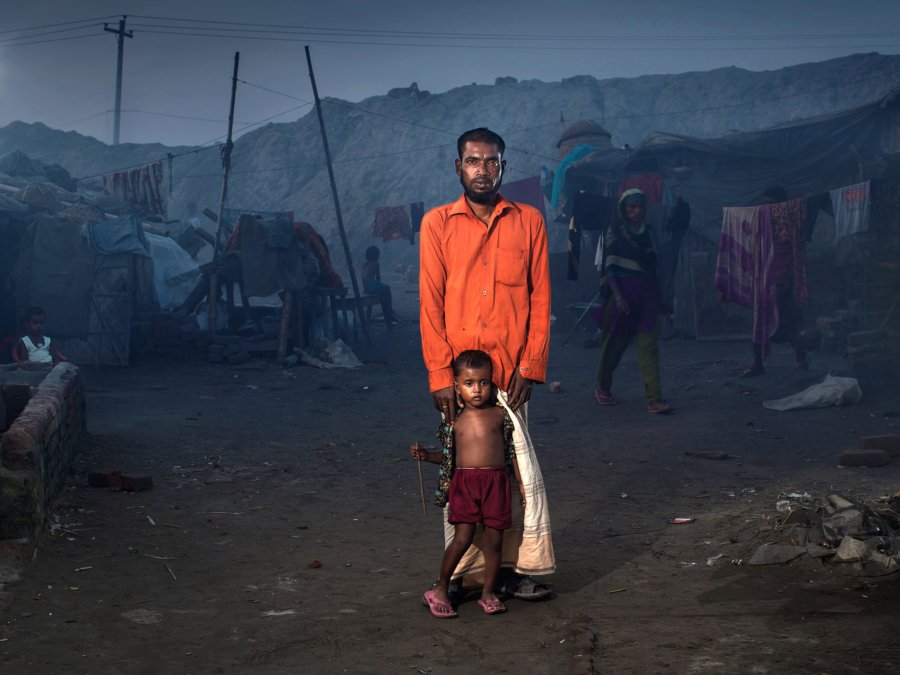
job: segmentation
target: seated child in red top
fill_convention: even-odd
[[[69,361],[55,345],[51,344],[51,339],[43,334],[46,321],[46,312],[38,307],[31,307],[26,312],[23,323],[27,334],[19,339],[13,348],[12,353],[14,362],[21,363],[29,363],[52,364]]]
[[[482,351],[470,350],[461,353],[452,363],[457,399],[464,406],[452,426],[452,450],[449,487],[449,522],[455,526],[454,538],[445,550],[438,580],[432,589],[424,594],[423,601],[436,618],[451,618],[457,616],[448,596],[448,587],[454,570],[473,540],[477,523],[483,524],[482,547],[485,563],[483,592],[478,602],[486,614],[504,613],[507,608],[496,596],[494,590],[500,568],[503,531],[511,527],[511,491],[507,468],[511,466],[522,494],[522,483],[509,435],[505,433],[507,413],[497,402],[490,357]],[[410,449],[412,458],[442,464],[444,452],[428,451],[416,442]]]

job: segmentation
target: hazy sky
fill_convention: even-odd
[[[492,84],[497,76],[554,81],[580,73],[606,78],[705,70],[732,65],[751,70],[768,70],[860,52],[900,53],[900,0],[717,0],[560,0],[537,2],[514,0],[437,2],[425,0],[258,0],[235,2],[225,0],[0,0],[0,126],[18,119],[87,134],[109,143],[112,139],[117,39],[102,29],[104,21],[114,28],[123,13],[135,37],[125,40],[121,141],[195,145],[225,136],[234,51],[241,52],[239,86],[235,118],[238,131],[262,120],[291,121],[307,113],[312,96],[303,48],[310,45],[320,95],[356,101],[414,82],[435,94],[470,83]]]

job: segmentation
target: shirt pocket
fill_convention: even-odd
[[[527,251],[519,249],[511,249],[499,248],[497,252],[496,278],[498,282],[508,286],[524,286],[527,282]]]

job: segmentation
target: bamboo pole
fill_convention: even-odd
[[[339,232],[341,238],[354,293],[356,314],[366,338],[367,344],[372,345],[368,330],[368,325],[362,310],[361,297],[351,254],[343,222],[330,151],[322,112],[321,103],[318,93],[312,65],[309,46],[305,46],[305,51],[320,129],[324,148]]]

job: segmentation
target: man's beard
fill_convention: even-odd
[[[460,176],[460,181],[464,189],[464,193],[468,200],[474,203],[484,205],[490,205],[494,204],[502,182],[502,176],[498,181],[496,185],[489,191],[474,191],[467,186],[462,176]]]

